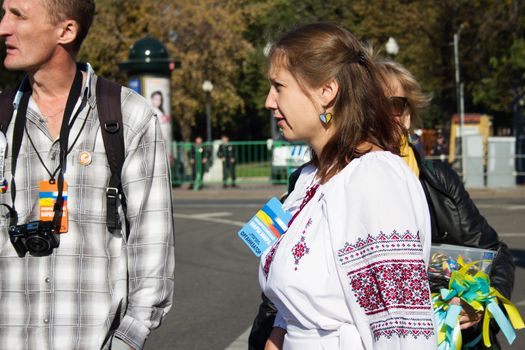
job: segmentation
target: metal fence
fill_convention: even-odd
[[[305,144],[282,141],[266,140],[268,141],[230,142],[221,149],[221,141],[205,142],[199,145],[193,143],[173,142],[172,147],[172,185],[177,186],[185,186],[189,188],[198,189],[204,186],[236,186],[240,184],[286,184],[290,174],[301,165],[310,160],[310,148]],[[515,155],[510,153],[505,155],[495,154],[465,157],[465,162],[461,162],[461,157],[456,157],[451,165],[463,179],[467,187],[506,187],[525,182],[525,155]],[[444,156],[435,157],[427,156],[426,159],[433,159],[448,162],[448,157]]]
[[[298,167],[310,159],[310,152],[309,147],[302,143],[293,143],[282,141],[266,140],[268,141],[230,142],[221,148],[221,141],[205,142],[199,145],[193,143],[173,142],[172,147],[173,160],[172,165],[172,182],[174,186],[188,186],[197,189],[205,185],[212,185],[235,186],[239,184],[283,184],[287,183],[288,176]]]
[[[509,154],[505,155],[497,154],[488,154],[479,156],[466,156],[464,163],[461,156],[455,156],[454,161],[449,164],[460,176],[467,187],[510,187],[519,184],[525,184],[525,154]],[[438,160],[444,162],[449,162],[449,157],[444,155],[439,156],[424,156],[428,160]]]

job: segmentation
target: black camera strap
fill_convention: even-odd
[[[68,141],[70,129],[69,123],[76,104],[81,94],[82,86],[82,72],[77,68],[76,74],[68,97],[59,135],[60,149],[59,171],[57,178],[57,184],[58,192],[56,201],[54,205],[54,215],[53,219],[54,227],[59,228],[63,212],[63,201],[64,173],[67,162],[68,146]],[[16,189],[15,176],[17,161],[21,147],[25,127],[27,120],[27,112],[31,91],[26,91],[23,95],[17,109],[17,118],[16,118],[13,132],[12,165],[11,171],[12,175],[11,186],[12,209],[16,212],[15,207]],[[53,177],[50,181],[56,181]],[[13,216],[10,223],[13,224]],[[78,111],[77,114],[74,119],[78,116]]]

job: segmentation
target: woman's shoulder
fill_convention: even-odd
[[[314,177],[317,172],[317,167],[316,167],[310,163],[308,163],[300,167],[297,171],[299,172],[296,183],[297,183],[296,186],[303,184],[309,184]]]
[[[342,170],[342,175],[347,183],[355,183],[356,181],[363,182],[384,182],[389,183],[393,181],[410,179],[415,178],[415,176],[410,169],[399,156],[387,151],[373,151],[353,160]]]

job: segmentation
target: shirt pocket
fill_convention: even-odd
[[[70,169],[74,168],[74,178],[69,180],[68,200],[86,220],[90,217],[102,218],[105,223],[106,211],[106,191],[108,186],[111,173],[107,159],[107,155],[103,152],[95,152],[75,151],[70,161]]]

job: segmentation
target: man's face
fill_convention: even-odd
[[[52,59],[58,47],[58,40],[62,30],[60,23],[56,24],[52,24],[42,0],[4,0],[3,5],[3,16],[0,23],[0,35],[5,41],[5,45],[7,50],[4,65],[8,70],[22,70],[28,72],[34,72],[43,66]]]

